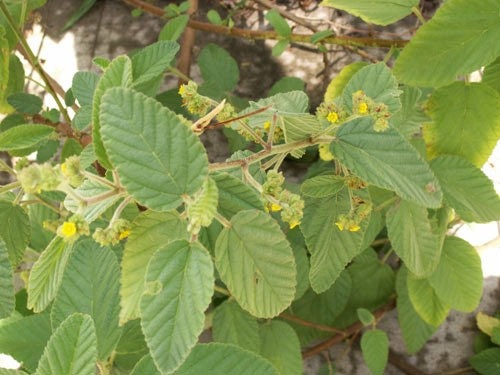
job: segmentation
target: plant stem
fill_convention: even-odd
[[[399,199],[399,197],[398,196],[394,196],[390,198],[383,202],[379,205],[372,210],[376,212],[380,211],[393,203]]]
[[[4,171],[12,175],[16,175],[16,173],[13,168],[10,167],[4,160],[0,159],[0,171]]]
[[[21,185],[19,181],[17,181],[4,185],[0,186],[0,194],[6,192],[7,192],[20,187]]]
[[[212,24],[190,19],[187,26],[197,30],[246,39],[257,40],[279,40],[283,38],[275,31],[257,30],[251,30]],[[322,43],[346,46],[363,47],[373,47],[390,48],[391,46],[398,47],[402,47],[409,42],[405,40],[392,40],[367,37],[332,36],[322,39]],[[127,4],[141,9],[144,11],[160,17],[164,17],[165,13],[163,9],[155,6],[143,0],[122,0]],[[292,33],[289,37],[290,42],[295,42],[313,44],[311,41],[312,34],[298,34]]]
[[[345,332],[336,328],[325,325],[319,324],[305,320],[301,318],[285,313],[282,313],[278,316],[281,318],[298,324],[307,327],[315,328],[315,329],[326,332],[329,332],[341,335],[346,335]]]
[[[218,286],[219,285],[214,285],[214,291],[215,291],[219,293],[223,294],[227,296],[231,296],[230,292],[226,289]]]
[[[27,58],[30,63],[34,68],[40,75],[46,86],[47,91],[54,99],[66,122],[70,125],[71,120],[66,110],[52,86],[52,82],[40,64],[38,60],[29,46],[26,40],[18,28],[4,1],[0,1],[0,9],[4,15],[5,19],[16,36],[17,39],[25,53]]]
[[[422,25],[426,23],[426,21],[421,12],[418,8],[414,6],[411,9],[413,13],[418,19],[421,23]]]
[[[391,248],[384,256],[381,260],[381,263],[386,263],[389,257],[390,257],[394,250]]]
[[[232,227],[230,221],[223,216],[219,213],[217,212],[214,218],[226,228]]]

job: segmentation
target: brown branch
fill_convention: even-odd
[[[184,32],[182,39],[181,47],[179,52],[177,66],[178,70],[185,76],[190,77],[191,59],[192,49],[195,43],[196,34],[194,29],[188,26]],[[188,15],[190,16],[196,13],[198,9],[198,0],[189,0],[190,8],[189,6]],[[182,77],[179,80],[179,85],[187,83]]]
[[[318,31],[317,27],[313,25],[306,20],[302,18],[297,16],[294,14],[275,5],[275,4],[268,0],[255,0],[253,1],[269,9],[274,9],[280,13],[283,17],[288,19],[311,30],[311,31],[316,32]]]
[[[190,19],[187,26],[197,30],[246,39],[257,40],[281,40],[284,38],[274,31],[251,30],[212,24]],[[344,46],[363,47],[378,47],[382,48],[399,47],[404,47],[409,41],[399,39],[391,40],[366,37],[332,36],[320,40],[325,44],[332,44]],[[125,3],[143,10],[144,11],[157,16],[163,17],[165,13],[163,9],[150,4],[142,0],[123,0]],[[293,42],[313,44],[311,41],[312,34],[306,34],[292,33],[288,39]]]
[[[299,317],[295,316],[286,313],[282,313],[278,316],[281,318],[298,324],[307,327],[313,328],[321,331],[333,333],[341,335],[346,336],[345,332],[336,328],[329,326],[316,323],[305,320]]]
[[[320,353],[339,343],[349,336],[355,334],[363,328],[363,324],[359,321],[346,328],[348,329],[343,330],[344,335],[336,335],[308,349],[302,353],[303,359],[308,358]],[[390,302],[385,305],[374,312],[375,319],[379,320],[382,316],[395,307],[395,300],[391,300]]]

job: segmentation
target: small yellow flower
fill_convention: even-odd
[[[183,96],[185,92],[185,85],[182,85],[180,86],[178,91],[179,95]]]
[[[280,211],[282,209],[281,205],[275,203],[271,203],[271,205],[270,210],[274,212]]]
[[[299,222],[301,221],[293,220],[289,222],[289,226],[291,230],[292,229],[301,223]]]
[[[330,144],[325,143],[321,143],[318,148],[319,154],[320,159],[324,161],[330,161],[334,159],[334,155],[331,152],[329,148]]]
[[[67,166],[66,163],[62,163],[64,164],[61,164],[60,169],[61,167],[61,172],[64,174],[66,174],[67,170]]]
[[[270,127],[271,127],[271,123],[270,121],[266,121],[263,125],[263,129],[267,131],[269,131]]]
[[[356,232],[360,230],[360,226],[356,224],[352,224],[348,229],[350,230],[348,231],[355,232]]]
[[[75,235],[77,231],[77,228],[75,223],[73,222],[69,222],[65,221],[61,226],[60,229],[60,233],[63,237],[68,238],[69,238]]]
[[[119,240],[125,239],[125,238],[129,237],[129,236],[131,232],[131,231],[127,229],[122,231],[121,231],[118,236]]]
[[[333,112],[329,112],[327,116],[327,120],[331,123],[336,123],[338,121],[339,117],[337,112],[331,111]]]
[[[340,221],[336,221],[338,222],[335,222],[335,224],[341,232],[342,231],[344,230],[344,223]]]
[[[360,102],[358,106],[358,113],[361,114],[366,114],[368,111],[368,107],[367,103],[363,102]]]

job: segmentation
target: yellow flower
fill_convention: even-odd
[[[318,148],[319,154],[320,159],[324,161],[330,161],[334,159],[334,156],[329,149],[330,144],[325,143],[321,143]]]
[[[64,164],[61,164],[60,169],[61,167],[61,172],[64,174],[66,174],[67,170],[67,166],[66,163],[62,163]]]
[[[270,121],[266,121],[263,125],[263,129],[267,131],[269,131],[270,127],[271,127],[271,123]]]
[[[281,205],[275,203],[271,203],[271,208],[270,206],[271,211],[276,212],[281,210],[282,209]]]
[[[180,86],[178,91],[179,95],[183,96],[185,92],[185,85],[182,85]]]
[[[350,225],[348,229],[350,230],[348,231],[355,232],[360,230],[360,226],[356,224],[351,224],[353,225]]]
[[[301,223],[299,222],[301,221],[293,220],[289,222],[289,226],[291,230],[292,229]]]
[[[363,102],[360,102],[358,106],[358,113],[361,114],[366,114],[368,111],[368,107],[367,103]]]
[[[327,120],[331,123],[336,123],[338,121],[339,117],[337,113],[338,112],[331,111],[333,112],[329,112],[327,116]]]
[[[127,229],[122,231],[121,231],[118,236],[119,240],[125,239],[125,238],[129,237],[129,236],[131,232],[131,231]]]
[[[62,237],[69,238],[75,235],[77,231],[77,229],[76,224],[73,222],[69,222],[65,221],[61,226],[59,231]]]
[[[344,230],[344,223],[341,221],[337,221],[336,223],[335,221],[335,224],[338,228],[341,232],[342,231]]]

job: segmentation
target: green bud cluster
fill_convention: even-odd
[[[352,94],[353,113],[360,115],[367,115],[371,116],[374,120],[374,130],[378,132],[385,131],[389,125],[388,120],[391,115],[387,106],[385,103],[377,103],[367,96],[361,89]]]
[[[214,179],[208,178],[201,189],[195,195],[194,199],[186,202],[186,213],[189,219],[188,230],[193,234],[198,234],[201,228],[209,226],[217,213],[218,199],[218,189]]]
[[[196,115],[203,116],[208,112],[212,104],[212,100],[209,98],[198,93],[198,85],[194,81],[190,81],[186,84],[181,85],[178,91],[182,98],[183,104],[187,109],[191,113]]]
[[[221,110],[216,117],[217,121],[222,122],[229,120],[237,116],[237,114],[236,110],[231,104],[226,102]]]
[[[103,246],[115,245],[121,240],[125,239],[130,235],[131,231],[131,224],[128,220],[122,219],[117,219],[106,228],[98,228],[94,231],[93,235],[93,239],[98,243]]]
[[[66,221],[59,225],[56,232],[58,236],[69,242],[73,242],[77,240],[81,236],[88,236],[90,233],[89,225],[83,217],[79,215],[74,215]]]
[[[367,218],[371,214],[373,207],[372,203],[363,201],[362,199],[356,196],[353,196],[352,201],[352,206],[351,211],[347,214],[340,214],[337,218],[335,224],[341,231],[346,230],[353,232],[359,231],[361,222]]]
[[[337,123],[340,124],[346,120],[349,115],[345,108],[343,106],[339,106],[336,102],[330,101],[332,102],[324,102],[320,104],[316,110],[316,117],[320,120],[327,120],[328,124],[333,124]]]
[[[59,168],[51,166],[52,165],[46,163],[41,165],[37,164],[32,164],[20,170],[17,175],[17,178],[26,193],[36,194],[44,191],[57,190],[63,182],[63,177]]]
[[[67,158],[64,163],[61,164],[61,171],[64,176],[71,186],[76,187],[80,186],[84,182],[84,177],[82,171],[81,172],[80,157],[78,156],[74,155]]]

